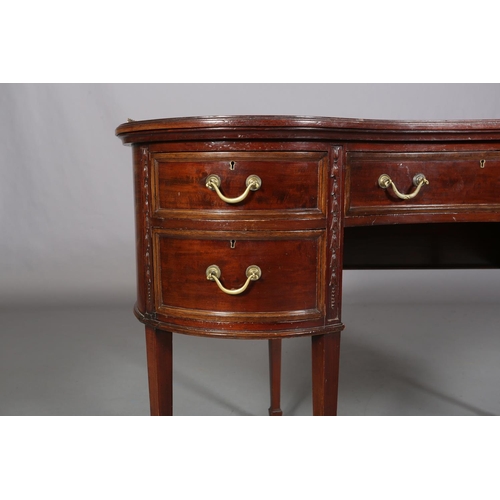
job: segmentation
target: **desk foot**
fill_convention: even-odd
[[[270,391],[271,401],[269,411],[269,416],[282,416],[283,413],[280,407],[281,381],[281,339],[271,339],[268,341],[269,353],[269,363],[270,385]]]
[[[278,408],[279,409],[274,409],[270,408],[268,409],[269,413],[269,416],[282,416],[283,414],[282,410]]]
[[[312,336],[312,374],[313,396],[313,416],[335,416],[337,413],[337,404],[339,372],[340,332]]]
[[[146,336],[147,358],[150,405],[151,416],[173,416],[173,411],[172,370],[173,366],[172,359],[172,332],[162,331],[146,325]]]

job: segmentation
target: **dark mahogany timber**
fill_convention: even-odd
[[[147,357],[151,416],[173,415],[172,369],[173,371],[172,348],[172,332],[162,331],[146,325],[146,335]]]
[[[312,374],[313,396],[313,414],[316,416],[335,416],[337,413],[337,403],[339,371],[340,339],[340,332],[314,336],[312,338]]]
[[[281,353],[282,343],[281,339],[271,339],[268,341],[269,357],[270,391],[271,396],[270,400],[269,415],[272,416],[282,416],[283,413],[280,407],[281,385]]]
[[[267,339],[269,344],[270,415],[280,415],[281,338],[312,336],[313,415],[336,415],[337,405],[341,321],[342,269],[429,268],[495,268],[499,267],[500,177],[500,120],[443,121],[439,122],[371,120],[298,116],[216,116],[133,121],[119,125],[115,134],[133,147],[137,265],[137,300],[134,314],[145,324],[151,409],[151,415],[172,415],[172,333],[238,339]],[[400,199],[393,186],[404,196],[415,194],[415,175],[423,174],[427,181],[413,198]],[[384,173],[395,183],[385,190],[378,183]],[[219,286],[208,270],[219,268]],[[253,265],[261,270],[260,276],[246,274]],[[209,179],[219,178],[220,197]],[[261,181],[258,187],[251,180],[257,176]]]

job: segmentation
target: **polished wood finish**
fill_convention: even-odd
[[[168,416],[173,414],[173,384],[172,380],[173,370],[172,347],[172,333],[154,328],[146,325],[145,329],[146,333],[146,339],[150,405],[151,416]]]
[[[336,413],[341,312],[343,268],[468,267],[498,267],[497,237],[500,207],[497,197],[500,174],[500,120],[478,120],[443,122],[406,122],[328,118],[273,116],[206,117],[161,119],[121,124],[115,133],[133,148],[138,291],[134,314],[146,325],[152,414],[171,414],[171,346],[167,332],[224,338],[268,339],[270,351],[271,412],[279,411],[279,342],[285,337],[312,336],[313,386],[313,414],[331,415]],[[237,289],[244,283],[246,266],[259,265],[263,276],[240,295],[228,296],[205,277],[206,268],[214,263],[222,269],[221,281],[227,289]],[[245,188],[246,178],[254,173],[262,179],[262,187],[237,204],[227,204],[205,185],[210,174],[221,177],[221,190],[228,197],[238,197]],[[403,193],[411,192],[413,175],[423,172],[430,182],[413,200],[401,200],[378,186],[378,176],[388,174]]]
[[[335,416],[337,412],[338,384],[339,377],[340,333],[335,333],[313,336],[312,339],[312,370],[313,402],[313,416]]]
[[[226,212],[244,212],[246,218],[251,211],[269,211],[283,217],[283,211],[299,211],[314,214],[325,214],[326,209],[322,186],[324,168],[327,164],[327,155],[323,152],[307,152],[301,151],[213,152],[176,152],[156,153],[152,155],[153,169],[153,214],[160,216],[191,217],[195,215],[202,218],[218,217]],[[206,178],[213,173],[221,178],[220,188],[226,197],[234,198],[242,194],[246,187],[246,179],[253,174],[265,180],[257,191],[252,191],[244,201],[236,204],[228,204],[221,200],[214,191],[206,188]]]
[[[500,210],[500,201],[498,195],[498,179],[500,171],[500,156],[499,152],[483,151],[407,152],[397,151],[376,152],[368,151],[348,153],[346,165],[350,182],[347,188],[347,215],[363,215],[376,214],[387,215],[402,212],[407,213],[444,211],[455,214],[462,212]],[[388,174],[400,191],[405,194],[410,193],[415,190],[412,180],[415,174],[423,173],[430,185],[425,185],[414,199],[403,200],[395,196],[391,188],[381,189],[377,183],[380,174]]]
[[[318,142],[290,142],[284,152],[281,144],[258,141],[243,142],[223,141],[208,144],[202,140],[187,143],[174,141],[135,145],[134,166],[136,182],[137,262],[139,290],[135,313],[139,319],[169,331],[197,335],[233,338],[254,338],[287,337],[316,334],[343,328],[339,320],[340,300],[341,250],[340,246],[341,166],[340,148]],[[223,202],[204,184],[213,167],[221,176],[225,168],[224,181],[230,187],[232,177],[236,177],[238,187],[248,174],[259,172],[263,182],[262,190],[254,191],[241,203],[214,208]],[[205,271],[212,264],[219,266],[223,272],[222,281],[227,288],[239,288],[245,280],[245,270],[251,264],[262,268],[262,277],[240,296],[227,296],[206,278]],[[189,192],[190,202],[182,201],[179,209],[173,208],[172,198],[182,198]],[[286,193],[281,184],[290,185],[295,175],[300,184]],[[306,172],[313,179],[301,184]],[[174,187],[166,188],[173,182],[181,190],[176,192]],[[160,193],[167,188],[168,196]],[[206,212],[200,208],[206,203]],[[277,196],[272,196],[272,186]]]
[[[268,341],[269,359],[270,392],[270,406],[268,411],[270,416],[282,416],[283,414],[280,406],[281,392],[281,363],[282,341],[281,339],[271,339]]]
[[[156,292],[156,311],[172,318],[187,316],[191,319],[224,322],[224,314],[232,322],[237,321],[247,323],[250,329],[252,323],[271,322],[289,319],[314,321],[315,325],[322,325],[324,320],[322,293],[325,281],[316,279],[325,264],[325,252],[324,232],[318,231],[305,232],[243,233],[232,231],[219,232],[161,231],[154,231],[155,243],[155,275],[158,288]],[[229,295],[219,290],[215,282],[206,279],[206,269],[215,263],[221,270],[221,281],[227,289],[239,289],[246,281],[246,269],[253,264],[259,266],[262,272],[261,278],[251,284],[245,292],[239,295]]]

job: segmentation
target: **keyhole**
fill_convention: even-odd
[[[485,160],[483,159],[481,160],[480,161],[480,168],[485,168]]]
[[[233,249],[235,248],[236,240],[230,240],[230,248]]]
[[[234,161],[230,161],[230,170],[234,170],[235,168],[235,163]]]

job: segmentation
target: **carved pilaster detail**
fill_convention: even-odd
[[[331,197],[330,204],[330,225],[329,229],[330,239],[329,244],[330,252],[330,266],[331,272],[329,285],[331,293],[330,300],[330,306],[333,314],[335,314],[335,308],[338,297],[338,277],[337,273],[339,253],[340,235],[340,211],[339,175],[341,146],[333,147],[332,154],[332,162],[330,174],[330,193]]]
[[[150,190],[149,167],[149,154],[147,148],[143,147],[142,149],[142,163],[143,173],[144,219],[145,236],[144,249],[144,258],[146,278],[147,295],[146,296],[146,308],[148,312],[153,310],[152,295],[152,249],[150,201]]]

